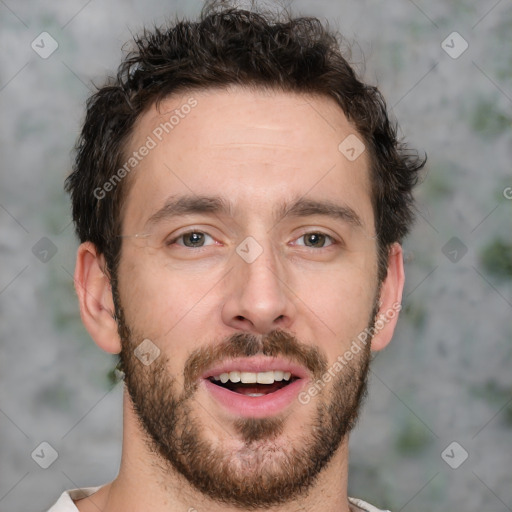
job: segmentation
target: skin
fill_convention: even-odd
[[[134,129],[130,148],[137,149],[161,122],[193,96],[198,104],[140,163],[130,179],[123,215],[123,234],[144,233],[146,220],[165,203],[168,196],[186,194],[219,195],[235,204],[235,217],[200,213],[175,219],[146,239],[124,238],[119,273],[119,291],[126,317],[141,337],[151,339],[168,359],[167,370],[176,377],[176,392],[184,387],[180,375],[191,352],[242,331],[262,336],[279,327],[295,335],[301,342],[319,349],[330,366],[368,324],[377,289],[377,257],[367,152],[350,162],[337,148],[348,135],[357,133],[336,103],[330,98],[232,87],[228,90],[205,90],[167,98],[158,109],[154,106],[141,116]],[[161,464],[145,443],[145,435],[125,388],[123,452],[119,476],[90,497],[75,502],[80,511],[190,510],[228,511],[241,510],[214,501],[197,492],[179,473],[160,470]],[[103,256],[87,241],[78,248],[75,280],[83,323],[98,346],[110,353],[120,353],[121,343],[112,314],[114,307]],[[267,509],[283,512],[300,510],[329,512],[350,510],[347,499],[348,435],[307,495],[280,506]],[[199,389],[191,407],[210,442],[222,442],[226,449],[235,451],[244,446],[234,426],[235,418],[210,399],[205,389]],[[277,221],[271,216],[275,205],[303,196],[311,199],[330,200],[353,209],[361,220],[361,226],[320,215]],[[387,276],[380,290],[380,314],[401,301],[404,279],[401,247],[395,243],[390,250]],[[302,436],[303,425],[311,425],[318,397],[305,404],[294,401],[287,410],[288,416],[279,440],[291,444]],[[184,234],[189,228],[210,234],[201,252],[184,246],[183,239],[164,249],[161,243],[167,233]],[[249,235],[260,244],[263,253],[250,265],[236,254],[235,248]],[[372,339],[371,350],[381,350],[390,342],[397,319],[397,314]],[[332,235],[336,244],[306,248],[305,232]],[[329,393],[331,381],[323,392]]]

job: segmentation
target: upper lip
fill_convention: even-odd
[[[231,359],[218,363],[207,370],[202,376],[203,380],[216,376],[234,371],[252,372],[256,373],[274,370],[281,370],[286,372],[290,372],[292,376],[300,378],[307,378],[309,374],[308,370],[299,364],[284,358],[277,358],[261,356],[255,356],[251,357],[246,357]]]

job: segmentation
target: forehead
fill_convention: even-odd
[[[344,202],[370,202],[368,156],[366,150],[356,159],[349,159],[344,151],[344,140],[358,134],[336,102],[329,97],[271,90],[231,87],[227,89],[213,89],[188,92],[166,98],[159,106],[155,104],[141,116],[135,125],[127,156],[145,146],[150,148],[140,160],[135,171],[130,176],[130,184],[125,203],[126,223],[133,225],[136,220],[147,219],[164,204],[169,196],[183,195],[214,196],[224,195],[240,214],[251,209],[261,212],[262,206],[274,216],[277,204],[282,205],[284,199],[304,196],[333,202],[340,196]],[[371,212],[361,211],[362,223],[370,223]]]

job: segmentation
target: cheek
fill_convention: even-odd
[[[351,265],[334,271],[326,272],[306,273],[301,275],[297,285],[300,290],[297,294],[304,302],[298,301],[300,307],[298,314],[308,318],[309,328],[314,340],[325,349],[329,357],[334,359],[348,348],[351,342],[367,327],[374,304],[375,296],[377,290],[376,269],[362,265]]]
[[[325,284],[318,282],[304,293],[306,305],[319,314],[320,318],[338,335],[342,335],[353,332],[358,329],[363,329],[367,324],[373,306],[374,290],[368,283],[351,282],[347,280],[330,278]]]
[[[133,328],[138,335],[149,338],[163,348],[178,338],[182,339],[191,338],[187,343],[176,343],[173,349],[179,351],[183,348],[192,349],[191,341],[199,339],[197,331],[203,328],[205,316],[211,320],[211,311],[206,309],[212,307],[211,301],[215,294],[210,292],[215,283],[222,279],[223,272],[186,272],[182,269],[178,270],[156,265],[153,257],[140,251],[136,252],[127,250],[119,268],[119,286],[121,301],[128,325]]]

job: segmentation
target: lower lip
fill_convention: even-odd
[[[213,398],[232,414],[239,417],[241,416],[245,417],[262,418],[280,413],[296,399],[301,389],[304,387],[305,379],[298,379],[284,387],[272,393],[256,397],[245,395],[231,391],[215,384],[204,378],[203,382],[207,390]]]

